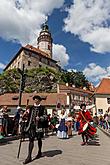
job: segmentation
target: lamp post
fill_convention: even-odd
[[[24,91],[25,83],[26,74],[24,73],[24,69],[25,67],[23,63],[23,67],[22,70],[18,68],[18,72],[19,72],[21,76],[20,80],[20,84],[19,95],[19,102],[18,106],[21,106],[22,92]]]

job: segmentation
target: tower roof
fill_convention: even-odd
[[[48,16],[46,16],[45,21],[42,25],[41,29],[42,27],[42,31],[48,31],[49,33],[48,21]]]

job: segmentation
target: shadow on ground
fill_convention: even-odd
[[[79,133],[74,133],[71,137],[77,136],[78,134]]]
[[[91,145],[96,146],[100,146],[99,137],[99,135],[95,134],[94,138],[89,140],[88,143],[88,145],[90,145],[93,146]]]
[[[39,158],[48,157],[53,157],[57,155],[62,154],[62,151],[60,150],[49,150],[51,151],[47,151],[43,152],[41,157]],[[32,161],[36,160],[36,157],[35,159],[34,157]]]
[[[5,145],[12,144],[12,142],[6,141],[2,141],[4,142],[0,142],[0,146]]]
[[[47,151],[43,152],[43,158],[44,156],[48,157],[52,157],[63,153],[62,152],[61,150],[49,150],[51,151]]]

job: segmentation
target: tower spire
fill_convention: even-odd
[[[48,16],[45,16],[45,21],[42,25],[42,30],[45,31],[49,31],[48,22]]]
[[[45,24],[48,24],[48,16],[49,15],[45,16]]]

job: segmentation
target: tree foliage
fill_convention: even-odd
[[[66,71],[56,72],[56,71],[49,68],[32,68],[34,69],[26,70],[25,71],[26,75],[25,86],[24,91],[27,92],[48,92],[54,92],[56,91],[57,83],[67,83],[71,85],[75,85],[75,87],[81,87],[79,88],[88,87],[88,82],[82,72],[70,72]],[[19,92],[20,82],[20,74],[17,69],[11,69],[13,70],[5,71],[0,74],[0,93],[5,93],[10,92],[10,93],[14,92],[15,93]]]
[[[72,72],[65,71],[63,73],[62,71],[62,76],[61,77],[62,81],[71,85],[73,85],[78,88],[80,87],[81,88],[85,87],[88,88],[88,81],[85,76],[82,72],[76,72],[70,71]]]
[[[13,92],[18,92],[19,91],[20,81],[20,74],[16,71],[18,70],[14,69],[12,70],[6,71],[1,74],[0,75],[0,93]]]

